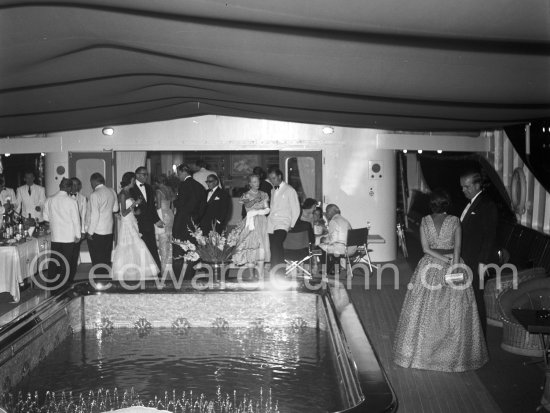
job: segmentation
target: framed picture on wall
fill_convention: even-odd
[[[251,174],[253,170],[253,168],[260,165],[259,163],[260,159],[258,154],[241,154],[237,153],[235,154],[231,154],[231,174],[234,176],[245,176]]]

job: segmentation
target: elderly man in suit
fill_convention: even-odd
[[[174,239],[194,241],[196,240],[190,236],[190,229],[193,230],[195,225],[199,225],[206,206],[206,196],[205,191],[201,184],[193,179],[192,170],[187,164],[182,164],[177,167],[177,175],[180,181],[178,185],[178,193],[174,205],[176,209],[172,233]],[[183,267],[183,258],[175,259],[183,255],[183,250],[177,245],[173,245],[173,268],[176,275],[180,275]],[[185,277],[190,277],[194,273],[190,264],[187,268]]]
[[[59,185],[60,191],[45,201],[44,210],[44,219],[49,222],[51,233],[51,246],[52,258],[49,263],[48,272],[48,278],[52,283],[51,288],[58,288],[62,287],[64,283],[74,280],[76,269],[73,262],[74,250],[81,237],[81,225],[77,202],[70,195],[72,188],[72,180],[63,178]]]
[[[131,196],[136,200],[141,199],[142,201],[136,209],[136,216],[141,237],[154,259],[158,267],[161,268],[161,264],[155,234],[155,227],[164,228],[164,223],[158,215],[155,203],[155,191],[147,182],[148,172],[146,167],[142,166],[137,168],[135,172],[136,178],[136,183],[134,187],[130,189]]]
[[[95,172],[90,177],[90,181],[93,191],[90,195],[87,216],[88,222],[84,225],[87,229],[88,244],[92,266],[99,265],[103,267],[97,269],[96,274],[108,274],[108,267],[111,261],[111,256],[113,245],[113,225],[114,223],[113,214],[119,210],[116,193],[113,189],[105,186],[105,180],[102,174]]]
[[[45,193],[45,189],[41,186],[35,184],[35,173],[32,171],[26,171],[24,177],[25,185],[21,186],[17,189],[17,203],[21,208],[21,215],[26,218],[30,217],[34,219],[43,220],[43,209],[46,198]]]
[[[219,184],[219,178],[214,174],[209,174],[206,180],[208,187],[206,202],[206,208],[200,222],[200,226],[204,234],[207,234],[214,228],[217,233],[221,233],[226,227],[230,210],[231,202],[229,195]]]
[[[338,206],[334,204],[329,204],[326,208],[326,215],[328,222],[328,232],[327,236],[321,238],[320,248],[327,253],[321,256],[322,264],[327,263],[327,273],[331,274],[334,273],[334,257],[341,257],[345,256],[347,248],[350,255],[356,251],[356,247],[347,247],[347,241],[348,231],[352,229],[351,225],[348,220],[343,217]],[[328,262],[324,261],[328,258]]]
[[[273,186],[271,193],[270,213],[267,222],[267,230],[269,237],[271,256],[271,274],[285,274],[283,266],[284,262],[284,251],[283,244],[289,230],[293,227],[300,215],[300,206],[297,194],[294,188],[290,185],[283,181],[283,174],[279,168],[270,168],[268,176]]]
[[[483,332],[486,337],[486,311],[483,290],[480,286],[484,273],[481,267],[492,262],[495,254],[495,244],[498,216],[498,212],[495,204],[486,192],[482,190],[482,179],[480,173],[475,171],[468,171],[459,178],[463,193],[469,201],[461,215],[462,231],[461,256],[467,266],[471,269],[473,276],[472,284]]]

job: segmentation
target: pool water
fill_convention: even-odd
[[[174,330],[169,328],[92,330],[72,335],[63,342],[20,382],[14,392],[45,394],[46,391],[82,393],[87,394],[92,390],[117,388],[119,392],[132,389],[145,400],[164,398],[165,392],[180,394],[192,391],[195,396],[202,394],[208,399],[215,399],[219,386],[223,395],[236,393],[238,399],[246,397],[252,400],[266,399],[270,391],[273,403],[278,403],[279,412],[327,412],[341,410],[342,406],[327,332],[312,328],[208,328],[194,327]]]

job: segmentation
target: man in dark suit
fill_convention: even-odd
[[[229,195],[225,190],[220,187],[218,177],[213,174],[207,176],[206,182],[208,186],[207,199],[206,208],[200,222],[200,226],[204,234],[208,234],[214,226],[216,232],[221,234],[221,232],[226,228],[231,203]]]
[[[136,169],[136,185],[130,191],[132,197],[136,200],[141,199],[142,203],[136,209],[137,213],[136,215],[139,231],[143,240],[159,268],[161,268],[160,259],[156,242],[154,227],[164,228],[164,224],[157,214],[157,209],[155,205],[155,193],[152,187],[146,182],[148,175],[147,168],[142,166]]]
[[[482,190],[482,178],[478,172],[467,172],[461,176],[460,181],[463,193],[471,201],[465,208],[461,216],[462,232],[461,255],[466,265],[471,269],[473,276],[472,284],[483,332],[486,337],[486,311],[483,290],[480,286],[480,281],[484,275],[484,271],[480,270],[481,266],[493,262],[495,254],[495,243],[498,215],[496,206],[487,193]]]
[[[187,164],[182,164],[177,167],[177,174],[180,181],[178,185],[178,193],[174,205],[176,209],[173,226],[172,233],[174,239],[184,240],[188,240],[195,243],[195,239],[191,237],[189,230],[194,230],[194,225],[199,225],[206,206],[206,196],[204,188],[201,184],[193,179],[193,174],[191,169]],[[173,267],[176,277],[180,274],[183,267],[183,259],[174,259],[173,263]],[[182,256],[185,252],[177,245],[173,245],[173,258]],[[192,265],[188,265],[185,277],[192,276]]]

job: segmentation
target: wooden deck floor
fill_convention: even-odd
[[[394,334],[411,271],[405,259],[397,263],[400,270],[400,287],[394,289],[393,282],[382,282],[380,288],[375,288],[372,279],[369,290],[364,289],[365,281],[363,276],[354,277],[350,296],[365,327],[368,335],[396,393],[399,405],[398,411],[413,413],[447,413],[480,412],[491,413],[495,412],[511,413],[534,412],[539,403],[544,374],[540,365],[522,365],[530,359],[507,353],[500,349],[501,329],[489,326],[488,344],[491,361],[478,371],[459,373],[449,373],[403,368],[393,363],[392,350]]]

